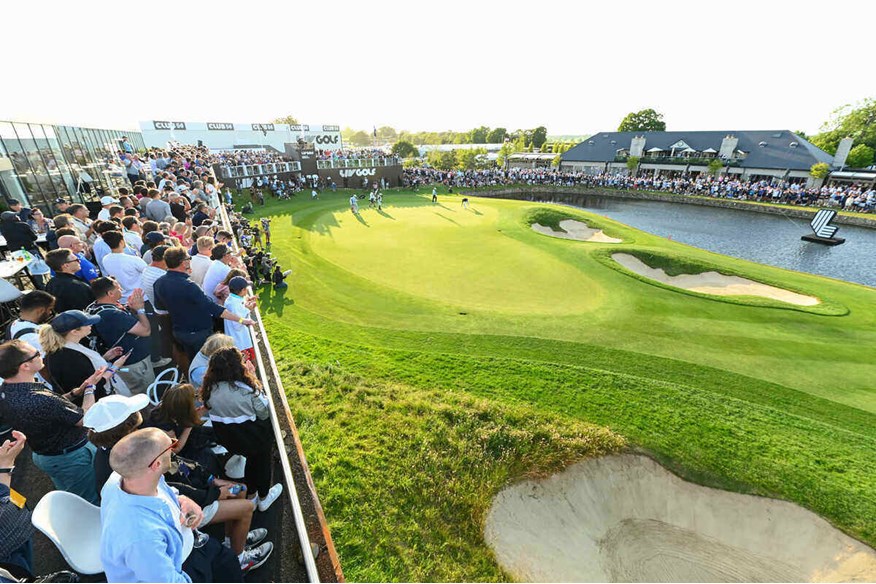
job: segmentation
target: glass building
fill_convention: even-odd
[[[40,207],[51,213],[54,201],[60,197],[72,202],[85,202],[99,197],[102,192],[111,193],[116,187],[128,184],[124,169],[118,156],[122,136],[126,136],[137,152],[146,149],[140,132],[111,130],[0,121],[0,195],[5,199],[16,199],[31,207]]]

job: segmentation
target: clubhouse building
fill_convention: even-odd
[[[852,140],[844,138],[835,156],[831,156],[802,137],[788,130],[767,131],[703,131],[681,132],[659,131],[635,132],[601,132],[562,154],[560,170],[593,173],[625,174],[629,172],[627,162],[632,157],[639,158],[638,170],[640,174],[651,172],[655,175],[697,174],[707,172],[716,159],[722,163],[721,172],[744,180],[776,179],[802,182],[810,179],[810,168],[816,163],[827,163],[833,169],[839,169],[844,165]]]

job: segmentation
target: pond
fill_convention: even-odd
[[[802,219],[740,210],[651,201],[617,199],[593,196],[585,199],[582,208],[656,235],[711,251],[764,264],[820,275],[876,287],[876,230],[846,225],[839,226],[838,236],[847,239],[844,244],[832,247],[800,240],[801,236],[812,232],[808,222]]]

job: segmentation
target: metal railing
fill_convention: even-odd
[[[370,168],[388,166],[395,166],[400,164],[398,157],[377,157],[374,158],[338,159],[317,160],[317,169],[361,168]]]
[[[301,164],[297,160],[291,162],[273,163],[231,166],[227,165],[221,165],[220,168],[222,174],[222,178],[241,178],[271,175],[301,171]]]
[[[286,432],[282,429],[278,412],[282,410],[291,432],[299,460],[306,476],[320,521],[327,551],[331,559],[334,575],[338,581],[343,581],[343,576],[334,546],[325,524],[316,494],[311,482],[308,468],[293,419],[287,403],[282,383],[273,355],[259,309],[255,307],[252,312],[259,331],[249,329],[254,346],[259,379],[269,398],[270,419],[284,477],[292,507],[294,521],[309,582],[314,583],[321,582],[303,513],[288,452],[284,439]],[[219,206],[223,228],[233,233],[227,212],[224,205]],[[236,251],[240,249],[236,238],[231,244]],[[276,395],[271,396],[272,380]],[[264,358],[260,349],[264,350]]]

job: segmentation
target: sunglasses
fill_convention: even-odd
[[[69,259],[63,263],[67,264],[76,262],[80,262],[80,258],[71,258],[73,259]]]
[[[35,359],[40,356],[40,352],[36,351],[34,354],[27,358],[22,360],[19,364],[19,366],[31,361]]]
[[[179,444],[179,440],[173,440],[169,446],[163,450],[150,462],[148,466],[150,467],[160,458],[166,453],[175,448]]]

